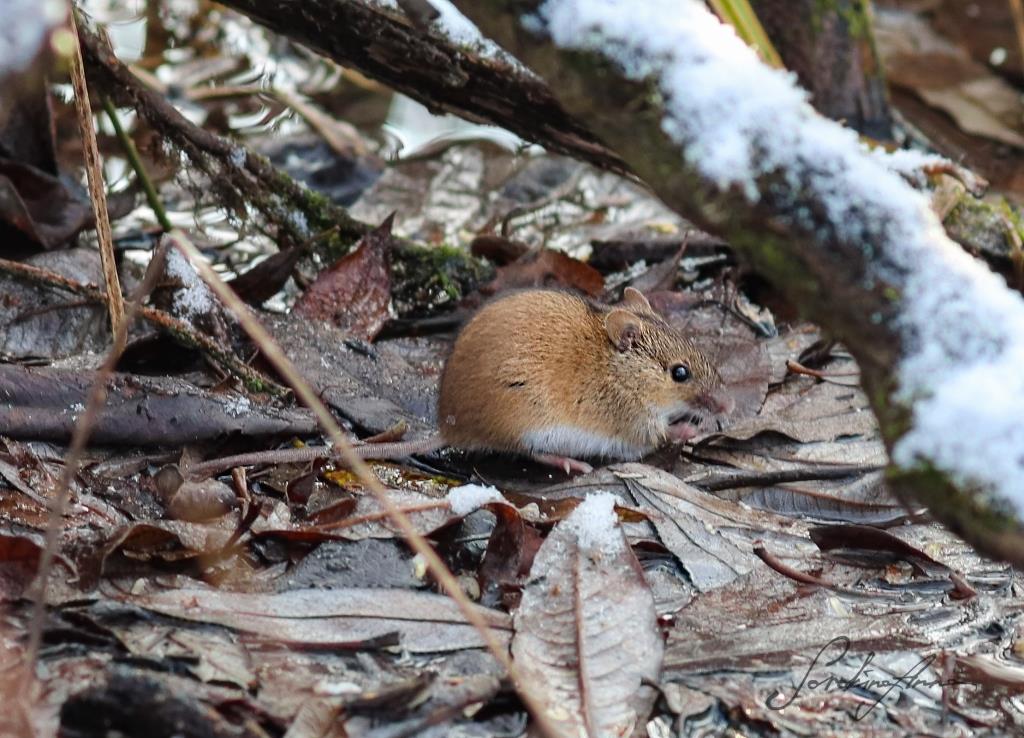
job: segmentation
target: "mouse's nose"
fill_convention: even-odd
[[[700,404],[704,406],[710,412],[717,416],[727,415],[733,411],[735,407],[735,402],[733,398],[725,393],[712,391],[705,394],[700,397]]]

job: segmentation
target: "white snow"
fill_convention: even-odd
[[[920,155],[870,153],[860,144],[855,133],[815,114],[791,74],[761,65],[753,51],[697,0],[547,0],[535,15],[522,18],[525,28],[545,28],[558,46],[602,52],[618,63],[629,78],[656,80],[666,113],[661,128],[682,147],[685,163],[724,190],[735,189],[755,203],[759,198],[758,179],[771,172],[786,185],[771,194],[791,214],[789,226],[805,232],[818,227],[819,240],[860,244],[872,267],[863,287],[873,289],[881,279],[898,288],[901,296],[899,326],[905,357],[898,368],[899,400],[913,404],[913,424],[894,449],[894,461],[905,467],[931,463],[963,485],[980,488],[1014,504],[1024,514],[1024,302],[995,275],[948,239],[927,200],[899,176],[922,162]],[[811,203],[823,209],[829,225],[811,217]]]
[[[618,499],[614,494],[607,492],[597,492],[589,495],[578,505],[568,517],[559,524],[560,529],[568,531],[575,534],[580,550],[598,552],[610,552],[620,549],[625,545],[614,508]]]
[[[487,504],[494,502],[505,502],[504,498],[498,490],[492,486],[470,484],[454,488],[449,491],[447,499],[453,513],[460,516],[464,516]]]
[[[173,306],[179,314],[189,318],[194,318],[208,314],[214,309],[214,298],[209,289],[201,279],[192,265],[177,249],[172,247],[167,249],[166,264],[166,275],[180,282],[181,287],[174,292],[173,299]]]
[[[509,65],[523,72],[529,72],[518,61],[490,39],[484,37],[475,24],[459,11],[450,0],[429,0],[430,4],[439,12],[439,16],[432,22],[432,30],[448,39],[456,45],[466,47],[487,58],[493,59]],[[373,0],[373,4],[379,7],[394,11],[402,12],[396,0]]]

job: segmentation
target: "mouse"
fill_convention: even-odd
[[[473,451],[492,451],[521,454],[571,473],[593,470],[584,458],[622,461],[639,459],[669,441],[684,442],[696,436],[703,426],[732,412],[733,403],[715,366],[693,341],[672,327],[652,307],[642,292],[628,286],[620,303],[608,307],[568,291],[533,289],[511,292],[485,305],[460,331],[442,372],[437,411],[439,436],[418,441],[360,446],[356,449],[364,458],[389,458],[427,452],[447,446]]]
[[[621,301],[608,307],[566,290],[530,289],[507,293],[484,306],[459,332],[442,372],[437,409],[438,433],[422,440],[359,444],[352,449],[362,459],[393,459],[428,453],[450,446],[467,450],[521,454],[569,473],[593,471],[586,459],[623,461],[639,459],[668,442],[686,442],[700,433],[702,427],[732,412],[734,404],[716,367],[691,339],[669,325],[640,291],[627,286]],[[200,465],[214,470],[230,463],[314,459],[338,455],[327,447],[308,447],[222,459]]]

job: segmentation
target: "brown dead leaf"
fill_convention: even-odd
[[[27,536],[0,533],[0,602],[6,602],[18,599],[33,580],[42,551],[41,543]]]
[[[660,470],[639,464],[623,464],[613,467],[613,471],[624,483],[637,502],[646,510],[663,543],[677,558],[690,575],[690,580],[697,589],[703,591],[722,586],[747,573],[755,566],[755,559],[749,549],[743,550],[721,532],[720,527],[735,525],[739,506],[734,503],[724,503]],[[723,515],[718,511],[724,507],[727,515]]]
[[[724,435],[736,439],[747,439],[766,431],[773,431],[802,442],[832,441],[844,436],[857,436],[876,437],[877,424],[866,397],[859,386],[848,386],[822,381],[807,377],[794,377],[768,394],[758,416],[737,420],[725,429]]]
[[[540,534],[534,527],[526,525],[516,506],[504,504],[490,504],[486,508],[496,516],[496,524],[490,536],[486,550],[477,575],[481,592],[481,601],[486,604],[495,605],[501,603],[506,605],[519,604],[514,599],[510,600],[505,598],[509,591],[520,587],[528,573],[542,541]]]
[[[396,635],[402,647],[412,653],[440,652],[483,647],[480,635],[465,619],[454,602],[446,596],[408,590],[347,588],[331,590],[317,589],[296,590],[273,594],[253,594],[201,589],[180,589],[124,598],[153,611],[196,622],[214,623],[281,642],[308,646],[361,648],[375,642],[389,641]],[[507,614],[478,606],[478,611],[501,641],[509,637],[510,623]]]
[[[178,561],[222,552],[236,531],[237,521],[231,516],[225,516],[207,523],[197,523],[180,520],[160,520],[133,524],[123,529],[108,542],[105,550],[104,561],[111,555],[118,552],[129,558],[140,560],[158,559],[166,561]]]
[[[92,213],[88,201],[70,192],[56,176],[50,175],[31,166],[0,158],[0,221],[13,226],[43,249],[50,250],[64,246],[80,231],[92,223]]]
[[[289,279],[298,261],[303,255],[304,248],[291,248],[274,254],[227,282],[242,299],[251,304],[259,305],[277,293]]]
[[[627,544],[613,511],[613,495],[590,496],[549,535],[537,554],[516,616],[512,652],[524,679],[534,685],[545,704],[549,718],[564,736],[584,736],[591,738],[629,735],[644,723],[653,703],[653,693],[646,683],[658,680],[663,650],[653,596],[633,552]]]
[[[952,116],[962,130],[1019,148],[1024,148],[1021,122],[1024,111],[1019,92],[1010,84],[994,74],[984,65],[972,59],[968,52],[936,33],[921,16],[907,12],[886,11],[879,14],[875,38],[883,60],[890,83],[911,90],[932,106],[940,109]]]
[[[509,264],[498,269],[495,279],[489,284],[481,288],[482,293],[491,294],[511,289],[533,287],[570,288],[595,297],[604,290],[604,277],[591,266],[562,252],[548,249],[543,249],[536,252],[529,253]]]
[[[377,335],[390,316],[391,282],[389,267],[393,239],[391,231],[393,215],[361,239],[354,250],[323,271],[295,304],[294,311],[300,315],[333,323],[355,337],[370,341]]]

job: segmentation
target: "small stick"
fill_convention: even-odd
[[[126,346],[128,329],[140,310],[142,303],[154,287],[161,272],[157,265],[164,253],[161,249],[154,257],[129,306],[127,314],[118,324],[112,345],[103,364],[96,373],[87,397],[85,409],[74,428],[49,513],[44,546],[40,558],[36,575],[30,588],[34,601],[24,662],[29,673],[22,683],[25,696],[34,683],[34,669],[41,643],[49,573],[56,555],[60,526],[67,506],[71,482],[77,472],[88,440],[98,415],[107,398],[106,384]]]
[[[287,390],[247,365],[207,335],[197,331],[189,324],[163,311],[149,307],[139,307],[138,315],[147,322],[169,334],[180,343],[200,351],[213,363],[240,379],[248,386],[279,397],[287,394]],[[105,293],[92,284],[85,284],[40,267],[0,258],[0,271],[34,284],[65,290],[93,302],[105,303]]]
[[[859,377],[860,373],[856,371],[850,372],[825,372],[807,367],[793,360],[787,360],[786,365],[788,371],[795,374],[805,375],[843,386],[857,386],[856,383],[837,382],[832,378],[839,377]]]
[[[165,232],[170,231],[173,227],[157,194],[156,190],[143,165],[136,146],[131,138],[125,131],[115,108],[108,96],[103,97],[103,106],[128,159],[130,164],[142,186],[149,204],[160,226]]]
[[[106,289],[106,297],[112,334],[118,335],[125,320],[125,307],[118,276],[103,180],[102,163],[98,148],[84,69],[83,57],[74,8],[72,6],[69,22],[75,38],[71,69],[71,77],[74,89],[75,107],[83,143],[83,150],[89,190],[95,216],[97,236]]]

